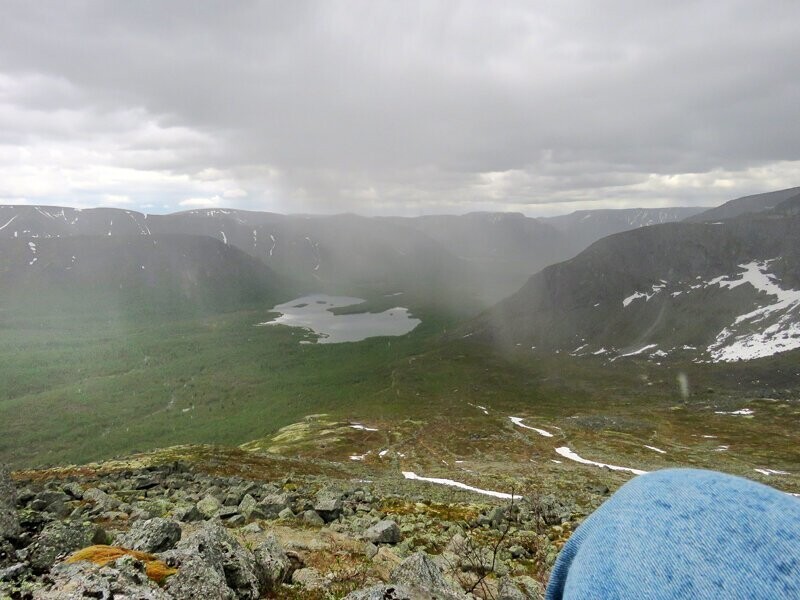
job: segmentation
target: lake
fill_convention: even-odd
[[[257,325],[282,325],[304,328],[319,336],[317,343],[336,343],[360,341],[370,337],[403,335],[413,330],[421,321],[410,316],[407,308],[395,307],[379,313],[361,313],[338,315],[333,313],[330,309],[357,305],[363,303],[364,299],[354,297],[334,296],[323,294],[312,294],[272,307],[272,311],[282,313],[278,318]]]

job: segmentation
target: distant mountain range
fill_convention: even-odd
[[[594,242],[606,236],[642,227],[672,222],[680,221],[704,211],[703,207],[675,207],[656,209],[624,209],[586,210],[578,211],[565,215],[545,219],[546,223],[550,224],[570,239],[576,252],[584,249]]]
[[[25,313],[41,309],[50,311],[95,310],[103,312],[110,308],[116,313],[132,315],[155,314],[171,317],[180,314],[224,311],[282,298],[288,283],[268,267],[239,250],[208,237],[179,235],[123,236],[80,236],[0,240],[0,301],[4,309]]]
[[[770,210],[789,199],[800,195],[800,186],[788,189],[742,197],[729,201],[722,205],[696,214],[688,217],[684,220],[691,222],[712,222],[731,218],[750,213],[756,213]]]
[[[135,311],[145,307],[163,312],[228,310],[290,298],[309,290],[390,299],[402,291],[404,306],[445,306],[467,317],[506,297],[467,326],[465,331],[496,342],[545,350],[613,357],[686,355],[695,360],[730,360],[761,357],[800,346],[800,188],[737,199],[709,212],[694,208],[583,211],[550,219],[534,219],[512,213],[476,213],[460,216],[429,216],[413,218],[367,218],[354,215],[311,216],[214,209],[195,210],[167,215],[148,215],[120,209],[77,209],[35,206],[0,206],[0,298],[7,306],[34,307],[48,299],[63,304],[101,302]]]
[[[499,343],[583,355],[600,355],[614,358],[637,355],[657,359],[677,354],[697,360],[730,361],[762,357],[800,347],[800,195],[783,194],[784,200],[773,208],[720,221],[671,223],[633,230],[601,239],[573,259],[548,267],[531,278],[523,288],[466,327],[466,335],[477,335]]]
[[[147,215],[130,210],[103,208],[83,210],[48,206],[0,206],[0,239],[30,240],[84,236],[116,238],[134,236],[189,235],[210,237],[254,257],[280,275],[307,289],[331,292],[390,294],[400,290],[421,303],[488,305],[514,292],[534,273],[551,264],[569,258],[590,243],[610,233],[682,218],[696,209],[586,211],[553,219],[533,219],[517,213],[473,213],[461,216],[428,216],[413,218],[368,218],[347,214],[331,216],[281,215],[272,213],[219,209],[202,209],[166,215]]]

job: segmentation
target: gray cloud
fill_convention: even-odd
[[[5,2],[0,45],[0,200],[43,202],[55,200],[92,204],[125,197],[131,205],[167,211],[185,200],[282,211],[355,211],[369,213],[463,212],[475,209],[514,210],[544,214],[588,207],[714,203],[742,194],[798,184],[800,176],[800,89],[799,4],[792,2],[585,2],[291,2]]]

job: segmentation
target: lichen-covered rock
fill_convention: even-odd
[[[18,535],[20,531],[20,527],[16,511],[17,498],[15,488],[11,480],[9,470],[6,465],[0,465],[0,539],[12,539]]]
[[[79,500],[83,499],[83,488],[76,482],[68,482],[62,486],[62,490],[69,496],[74,499]]]
[[[451,594],[461,592],[458,588],[446,578],[442,569],[424,552],[417,552],[408,557],[391,572],[391,582],[398,584],[404,584],[410,587],[417,586],[432,593]]]
[[[144,521],[138,521],[134,523],[128,532],[116,540],[116,544],[126,548],[151,553],[162,552],[174,548],[181,537],[181,529],[178,523],[168,519],[155,518]]]
[[[117,509],[121,505],[119,501],[98,488],[90,488],[83,491],[83,500],[87,500],[93,502],[98,513]]]
[[[258,505],[259,508],[267,518],[275,518],[285,509],[289,508],[290,502],[290,497],[286,494],[269,494],[264,497]]]
[[[32,595],[35,600],[70,600],[85,598],[152,600],[172,600],[173,597],[159,587],[146,576],[144,564],[129,555],[102,567],[89,562],[63,563],[53,568],[50,574],[52,584],[46,588],[38,590]]]
[[[196,508],[205,518],[210,519],[217,515],[222,507],[222,503],[214,496],[209,494],[196,503]]]
[[[312,567],[297,569],[292,575],[292,582],[310,591],[324,589],[327,584],[326,580],[318,570]]]
[[[414,586],[403,584],[379,584],[374,586],[352,592],[345,597],[344,600],[463,600],[468,597],[461,593],[446,591],[434,591],[428,590],[420,586]]]
[[[302,515],[302,520],[306,523],[310,525],[317,526],[322,526],[326,523],[321,516],[314,510],[305,510]]]
[[[508,577],[504,577],[499,582],[497,595],[499,600],[528,600],[532,597],[527,596],[519,586]]]
[[[257,518],[263,518],[264,516],[258,508],[258,501],[250,494],[245,494],[238,506],[238,512],[243,515],[246,519]]]
[[[259,582],[262,593],[275,590],[280,584],[287,580],[290,573],[291,563],[283,548],[278,541],[273,535],[269,535],[255,548],[254,554]]]
[[[103,544],[108,542],[106,532],[96,525],[86,522],[64,522],[56,521],[46,525],[28,548],[28,561],[34,571],[41,572],[48,571],[58,558],[79,549],[95,544]]]
[[[341,515],[343,506],[342,494],[334,490],[324,489],[317,494],[313,508],[325,522],[330,522],[337,519]]]
[[[191,522],[203,520],[203,516],[194,504],[188,505],[183,504],[178,506],[173,509],[171,514],[172,518],[181,522]]]
[[[208,575],[210,584],[217,588],[220,576],[236,598],[254,600],[260,597],[259,583],[255,558],[251,552],[240,545],[221,524],[212,521],[203,523],[202,527],[178,543],[176,550],[163,554],[169,565],[178,567],[178,573],[168,580],[168,589],[177,597],[195,597],[196,591],[204,572]],[[219,576],[211,575],[211,570]]]
[[[382,520],[377,523],[366,530],[364,534],[364,538],[375,544],[383,543],[388,544],[395,544],[401,541],[401,531],[397,524],[391,520]]]
[[[542,584],[530,577],[526,576],[513,577],[504,577],[500,580],[498,588],[498,600],[538,600],[544,597],[545,590]]]
[[[178,568],[178,572],[167,579],[164,588],[173,598],[196,598],[204,600],[235,600],[236,596],[234,592],[228,585],[221,565],[214,565],[203,557],[183,553],[178,561],[173,557],[167,557],[168,564],[173,564]]]

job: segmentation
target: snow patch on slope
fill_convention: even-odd
[[[784,289],[780,287],[775,276],[768,272],[769,265],[775,259],[761,262],[755,261],[738,266],[744,270],[737,278],[720,277],[710,281],[724,288],[732,289],[749,283],[755,290],[774,298],[771,302],[736,318],[732,324],[722,330],[708,349],[713,362],[731,362],[765,357],[790,350],[800,348],[800,290]]]
[[[402,473],[405,479],[423,481],[457,488],[481,494],[503,499],[511,499],[512,495],[506,493],[483,489],[475,487],[459,482],[448,479],[440,478],[426,477],[420,476],[413,472],[402,471]],[[520,499],[522,496],[513,496]]]
[[[589,460],[581,457],[569,448],[570,447],[562,447],[556,448],[556,452],[560,455],[570,460],[584,464],[605,468],[617,471],[626,471],[638,475],[646,474],[647,471],[627,467],[623,467]]]
[[[649,293],[645,292],[635,292],[631,295],[623,299],[623,307],[627,307],[629,305],[634,301],[638,299],[643,298],[648,301],[666,287],[666,282],[661,281],[661,283],[653,285]]]
[[[523,418],[517,417],[509,417],[510,420],[516,425],[523,428],[535,431],[535,432],[544,437],[553,437],[553,434],[545,430],[529,426],[522,423]]]

